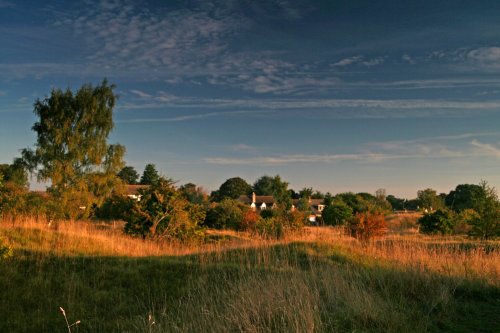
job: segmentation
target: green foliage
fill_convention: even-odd
[[[105,79],[100,85],[93,87],[89,84],[83,85],[75,94],[70,90],[53,89],[50,96],[42,100],[37,100],[34,105],[34,113],[39,118],[32,128],[36,133],[37,139],[34,150],[29,148],[22,150],[23,162],[33,172],[37,174],[38,180],[51,182],[50,192],[56,199],[60,199],[60,204],[68,213],[68,217],[89,216],[91,207],[95,204],[99,204],[106,196],[110,195],[114,187],[119,181],[116,175],[123,166],[122,159],[126,149],[120,145],[107,145],[107,139],[113,127],[112,113],[116,98],[113,91],[114,85],[109,86]]]
[[[229,229],[238,230],[242,229],[243,221],[246,213],[250,208],[238,201],[233,199],[226,198],[221,202],[208,210],[207,215],[205,221],[205,226],[218,229]]]
[[[393,210],[402,210],[407,209],[409,208],[405,206],[406,200],[407,199],[402,198],[398,198],[393,195],[388,195],[386,198],[386,199],[390,204]]]
[[[455,216],[453,212],[445,209],[440,209],[431,213],[427,213],[418,220],[418,224],[420,225],[420,232],[427,234],[441,234],[443,235],[452,233],[456,221]]]
[[[462,184],[457,186],[456,186],[455,190],[452,191],[446,196],[445,201],[446,206],[455,211],[458,212],[462,211],[466,209],[472,209],[476,210],[480,204],[486,200],[486,193],[484,188],[480,185],[470,184]]]
[[[257,220],[256,227],[256,233],[260,236],[264,238],[271,239],[280,239],[284,237],[285,233],[283,224],[280,218],[276,217],[272,217],[266,218],[261,217]]]
[[[128,197],[123,195],[116,194],[107,198],[100,207],[96,210],[95,214],[97,218],[107,220],[125,220],[134,205],[134,200]]]
[[[204,205],[208,205],[208,199],[206,194],[203,189],[204,188],[198,187],[192,183],[188,183],[181,186],[180,186],[179,190],[182,194],[189,202],[193,204]]]
[[[444,203],[443,198],[439,196],[435,190],[429,188],[424,190],[419,190],[417,193],[417,198],[419,207],[424,210],[426,209],[430,211],[444,208]]]
[[[482,181],[480,185],[485,194],[484,199],[477,202],[475,204],[477,215],[470,222],[472,228],[470,232],[470,236],[479,237],[485,239],[500,237],[500,203],[495,188],[488,185],[486,181]]]
[[[226,198],[234,199],[238,199],[241,195],[249,195],[252,191],[252,187],[243,179],[239,177],[234,177],[226,180],[220,187],[217,193],[215,200],[217,201],[221,201]]]
[[[139,175],[133,166],[124,166],[117,175],[125,184],[133,185],[137,184],[138,178],[139,180]]]
[[[155,185],[159,182],[160,178],[160,176],[158,173],[154,164],[147,164],[144,170],[140,180],[140,184],[145,185]]]
[[[26,166],[21,158],[16,158],[11,165],[7,164],[0,164],[0,175],[5,183],[11,183],[21,187],[28,187],[28,172]]]
[[[253,191],[258,195],[269,195],[273,196],[276,202],[281,209],[290,209],[292,205],[291,193],[288,189],[288,182],[282,181],[279,175],[272,177],[266,175],[261,177],[254,183],[253,187]]]
[[[172,239],[183,241],[190,241],[196,239],[202,235],[199,225],[205,217],[205,213],[203,209],[195,205],[190,204],[174,186],[172,181],[169,179],[160,178],[158,182],[146,189],[140,190],[141,197],[141,201],[135,201],[130,213],[125,216],[126,223],[125,230],[129,234],[155,238]]]
[[[336,201],[331,204],[325,207],[322,213],[322,218],[325,224],[334,226],[337,225],[346,225],[350,220],[353,216],[353,212],[352,208],[347,205],[342,201]]]

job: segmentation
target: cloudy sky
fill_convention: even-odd
[[[334,193],[350,190],[372,192],[381,187],[398,196],[415,197],[417,190],[430,187],[445,193],[462,183],[478,183],[482,178],[499,189],[500,180],[500,2],[494,1],[302,0],[126,1],[57,1],[0,0],[0,163],[8,163],[19,154],[19,149],[34,145],[35,137],[30,127],[37,120],[33,114],[33,102],[48,95],[53,87],[76,89],[85,83],[99,84],[104,77],[116,85],[119,101],[115,111],[115,128],[110,140],[127,146],[126,162],[141,173],[146,163],[155,163],[160,172],[183,183],[194,182],[212,191],[227,179],[238,175],[252,184],[259,176],[280,174],[296,191],[306,186]]]

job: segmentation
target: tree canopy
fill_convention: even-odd
[[[133,166],[126,166],[125,167],[121,169],[117,176],[121,179],[127,184],[134,185],[135,183],[136,185],[139,178],[139,175]]]
[[[272,177],[265,175],[257,180],[254,184],[253,187],[254,192],[258,195],[272,195],[278,204],[282,205],[285,208],[290,208],[292,202],[291,198],[291,194],[288,189],[288,182],[282,181],[279,175]]]
[[[226,198],[236,199],[243,195],[249,195],[252,191],[252,187],[243,179],[239,177],[234,177],[226,180],[220,187],[217,193],[217,201],[220,201]]]
[[[31,172],[35,173],[39,181],[50,181],[51,185],[50,189],[53,194],[61,198],[63,203],[89,208],[90,204],[110,193],[115,186],[117,179],[116,174],[123,166],[122,159],[126,149],[119,144],[109,145],[107,139],[113,127],[112,113],[117,97],[114,93],[114,85],[110,85],[104,79],[101,84],[94,87],[90,84],[85,84],[74,93],[69,88],[64,91],[54,88],[49,96],[42,100],[38,99],[34,105],[34,113],[39,118],[32,128],[37,137],[34,149],[27,148],[22,151],[23,162],[27,164]]]
[[[485,200],[487,194],[485,190],[481,185],[469,184],[460,184],[446,196],[445,201],[446,206],[453,210],[458,212],[467,209],[473,209],[477,210],[479,203]]]
[[[144,170],[140,180],[140,184],[147,185],[153,185],[157,184],[160,179],[160,176],[156,168],[155,164],[147,164]]]

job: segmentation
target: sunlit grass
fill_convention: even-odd
[[[364,245],[346,235],[342,228],[307,228],[302,232],[288,235],[281,241],[271,241],[232,231],[209,231],[210,242],[194,244],[178,244],[132,238],[123,234],[121,223],[60,221],[56,223],[41,219],[23,217],[0,220],[0,237],[14,249],[14,257],[0,262],[0,300],[0,331],[43,332],[63,331],[65,324],[58,311],[61,306],[82,323],[78,326],[79,332],[222,332],[233,331],[256,332],[341,332],[364,331],[383,332],[470,331],[495,332],[499,326],[497,313],[500,308],[500,245],[498,241],[483,242],[457,237],[433,237],[398,231]]]

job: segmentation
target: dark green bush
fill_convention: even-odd
[[[426,214],[417,221],[420,226],[420,232],[427,234],[443,234],[441,235],[452,234],[455,223],[455,214],[451,211],[445,209],[441,209],[434,212]]]

